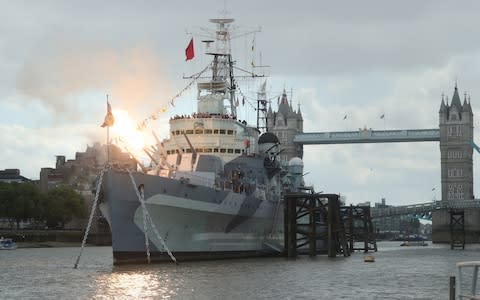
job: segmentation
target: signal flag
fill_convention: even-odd
[[[194,50],[193,37],[192,37],[186,49],[185,48],[186,61],[190,60],[194,58]]]
[[[102,123],[101,127],[110,127],[114,125],[114,118],[113,114],[111,110],[111,106],[107,99],[107,113],[104,120],[103,125]]]

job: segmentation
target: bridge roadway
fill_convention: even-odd
[[[323,132],[303,133],[295,135],[293,142],[306,145],[319,144],[339,144],[362,143],[380,143],[403,142],[415,142],[436,141],[440,140],[440,129],[420,129],[398,130],[374,130],[365,128],[357,131],[329,132]]]
[[[393,206],[382,208],[371,208],[371,218],[379,218],[392,216],[407,215],[417,215],[429,213],[439,209],[459,209],[480,208],[480,199],[472,199],[470,200],[452,200],[436,201],[418,204],[409,205],[401,206]]]

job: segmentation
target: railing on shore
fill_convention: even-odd
[[[460,262],[456,264],[456,277],[450,277],[450,300],[462,300],[460,299],[480,300],[480,295],[476,295],[478,276],[478,272],[480,265],[480,261],[471,261],[467,262]],[[467,268],[473,268],[470,289],[469,293],[465,291],[465,293],[462,289],[464,275],[462,271]]]
[[[65,242],[80,243],[83,235],[83,230],[31,230],[33,229],[26,230],[22,229],[16,230],[4,230],[0,229],[0,236],[7,238],[12,238],[16,242],[36,243],[49,242]],[[92,233],[88,241],[89,244],[100,245],[111,245],[111,236],[110,232],[101,231]]]

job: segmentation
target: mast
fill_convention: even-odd
[[[210,22],[216,24],[215,30],[205,28],[201,28],[213,39],[204,40],[207,46],[205,54],[213,56],[210,68],[212,72],[211,77],[199,77],[204,80],[197,82],[198,94],[198,107],[197,111],[200,113],[217,114],[226,114],[229,105],[231,118],[237,118],[237,112],[238,100],[236,96],[237,88],[236,76],[234,76],[234,69],[248,73],[248,78],[257,77],[263,77],[247,71],[235,66],[236,62],[232,57],[231,48],[231,39],[242,35],[251,34],[251,32],[244,34],[232,36],[231,29],[231,25],[235,20],[231,18],[221,18],[217,19],[209,19]],[[228,100],[228,104],[223,101]]]
[[[236,85],[233,73],[233,62],[231,59],[231,54],[229,54],[228,57],[229,70],[230,84],[229,91],[230,89],[230,101],[232,117],[235,118],[237,117],[236,108],[236,107],[238,103],[235,98],[236,90]]]
[[[217,81],[226,81],[227,84],[225,94],[229,94],[229,100],[232,117],[236,118],[236,105],[235,100],[236,86],[234,78],[233,69],[234,62],[232,61],[231,52],[231,41],[230,24],[234,22],[234,19],[230,18],[221,18],[219,19],[210,19],[210,22],[216,24],[217,26],[215,38],[216,38],[216,53],[206,53],[214,55],[214,67],[212,80]]]
[[[214,40],[205,40],[208,46],[206,54],[214,57],[211,64],[212,76],[205,81],[197,83],[199,94],[198,100],[199,102],[198,112],[213,113],[223,113],[223,101],[228,100],[232,117],[236,117],[236,105],[235,101],[236,85],[233,72],[234,64],[231,55],[231,44],[230,23],[234,23],[234,19],[210,19],[210,22],[216,24],[215,31],[208,30],[210,34],[214,34]],[[214,42],[214,49],[210,50],[210,44]]]
[[[267,108],[266,87],[266,79],[265,81],[260,87],[258,92],[257,93],[257,129],[261,131],[267,132],[268,131],[267,122]]]

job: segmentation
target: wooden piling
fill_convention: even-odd
[[[316,256],[317,252],[316,241],[317,236],[316,231],[316,220],[315,215],[316,199],[312,197],[308,199],[309,205],[309,232],[309,256],[312,257]]]
[[[293,258],[300,254],[307,254],[311,257],[315,257],[318,254],[326,254],[330,257],[334,257],[340,253],[347,257],[350,253],[345,233],[345,227],[339,210],[340,208],[339,196],[335,194],[320,194],[292,193],[285,195],[284,201],[285,205],[285,244],[286,254],[288,258]]]
[[[370,207],[366,206],[355,206],[352,205],[348,206],[342,206],[339,210],[345,226],[346,242],[347,240],[350,252],[358,250],[363,250],[364,252],[373,251],[377,252],[376,240],[370,213]],[[357,246],[358,242],[362,244],[362,246]]]
[[[455,300],[455,276],[450,276],[449,281],[449,299],[451,300]]]
[[[297,254],[297,241],[296,234],[297,230],[296,225],[297,224],[296,219],[296,198],[290,197],[285,197],[286,209],[285,221],[286,225],[286,240],[287,258],[296,258]]]

